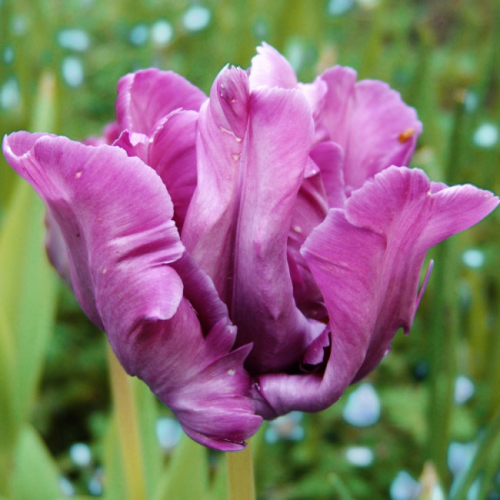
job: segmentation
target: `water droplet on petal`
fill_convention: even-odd
[[[83,82],[84,76],[84,71],[82,61],[76,57],[70,56],[63,59],[62,64],[62,75],[67,84],[71,87],[76,87],[80,86]]]
[[[476,146],[484,149],[488,149],[493,147],[497,144],[498,140],[498,128],[495,124],[491,123],[482,123],[476,130],[473,136],[473,142]]]
[[[229,374],[227,375],[234,376],[236,372],[237,371],[233,369],[229,369],[227,373]]]
[[[370,448],[361,446],[353,446],[346,449],[345,454],[346,460],[351,464],[358,467],[367,467],[372,464],[374,457],[373,451]]]
[[[172,25],[168,21],[164,20],[157,20],[151,28],[151,38],[154,44],[158,46],[164,46],[171,42],[174,36],[174,30]]]
[[[210,21],[211,17],[211,11],[206,7],[197,5],[189,8],[184,14],[182,20],[183,25],[186,30],[195,32],[202,30],[207,27]]]
[[[358,427],[366,427],[375,424],[380,417],[380,400],[372,384],[365,382],[349,394],[345,408],[344,406],[343,415],[344,419],[351,425]]]

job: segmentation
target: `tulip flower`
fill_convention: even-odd
[[[239,450],[262,422],[294,410],[319,411],[333,404],[350,384],[366,375],[381,361],[399,327],[408,333],[420,299],[419,278],[427,250],[446,238],[477,223],[495,208],[499,200],[491,193],[469,185],[451,187],[430,181],[422,170],[408,168],[421,127],[414,110],[403,103],[399,94],[380,81],[357,81],[354,70],[337,66],[325,72],[310,84],[300,84],[288,62],[270,46],[262,44],[248,71],[226,66],[215,79],[209,97],[178,75],[153,69],[126,75],[118,84],[117,121],[107,128],[103,137],[81,143],[46,134],[13,133],[4,139],[3,150],[9,164],[33,186],[48,207],[48,251],[52,261],[69,281],[86,315],[107,333],[112,348],[127,372],[144,380],[161,401],[173,410],[185,431],[198,442],[222,450]]]

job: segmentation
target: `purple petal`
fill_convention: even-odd
[[[200,266],[212,279],[221,297],[226,302],[231,288],[227,278],[232,275],[231,262],[233,233],[236,229],[236,215],[238,203],[238,187],[243,137],[246,132],[248,95],[248,78],[245,72],[237,68],[224,68],[213,84],[209,101],[204,104],[200,112],[198,123],[197,153],[198,159],[198,184],[189,207],[182,232],[182,241]]]
[[[298,308],[308,317],[320,320],[327,316],[324,305],[323,298],[306,262],[300,252],[303,243],[315,227],[322,222],[328,213],[328,207],[322,181],[322,177],[319,173],[312,177],[304,179],[294,205],[287,244],[288,266],[293,285],[294,298]]]
[[[318,166],[320,170],[329,208],[343,208],[346,199],[345,192],[345,186],[343,170],[344,160],[344,153],[342,149],[338,144],[329,141],[327,142],[322,142],[312,149],[311,153],[311,157]]]
[[[253,372],[261,372],[283,368],[297,361],[306,345],[319,333],[298,310],[293,299],[293,289],[287,262],[286,245],[298,192],[303,181],[303,176],[312,140],[313,125],[309,108],[301,92],[296,90],[272,89],[262,88],[252,92],[249,105],[250,110],[248,131],[241,158],[241,165],[244,171],[240,188],[243,196],[240,202],[235,247],[232,308],[231,312],[233,320],[238,326],[238,345],[253,342],[254,347],[246,363]]]
[[[257,47],[258,54],[252,58],[252,64],[250,70],[249,82],[252,90],[260,86],[275,87],[286,89],[294,89],[297,85],[297,79],[294,70],[286,59],[275,49],[263,41],[262,46]]]
[[[174,206],[174,220],[178,228],[182,229],[187,210],[197,183],[196,150],[196,130],[198,113],[193,111],[176,110],[159,121],[151,136],[125,130],[113,145],[120,147],[126,151],[129,156],[136,156],[154,169],[162,179],[172,199]]]
[[[134,132],[150,135],[159,120],[163,118],[173,111],[180,108],[198,111],[202,103],[207,99],[202,91],[179,75],[169,71],[161,71],[153,68],[129,74],[121,78],[118,84],[118,98],[116,104],[117,119],[121,130],[127,129]]]
[[[258,389],[254,395],[258,409],[264,416],[275,416],[294,409],[316,411],[331,405],[342,393],[349,383],[362,377],[378,364],[389,347],[394,334],[400,328],[407,332],[411,326],[418,302],[418,289],[421,266],[428,248],[457,231],[463,230],[478,222],[496,207],[498,199],[490,193],[471,186],[445,188],[441,185],[433,192],[430,182],[421,170],[390,167],[355,192],[347,202],[345,211],[333,209],[322,224],[313,231],[302,247],[302,252],[323,295],[328,310],[331,341],[330,356],[322,378],[316,374],[304,376],[278,374],[259,376]]]
[[[3,149],[10,164],[33,185],[50,209],[67,245],[72,282],[81,305],[98,326],[106,331],[114,351],[127,372],[143,379],[165,404],[173,409],[187,433],[200,442],[222,450],[240,449],[261,423],[249,398],[250,380],[242,365],[251,345],[231,352],[236,336],[236,328],[230,324],[225,306],[220,300],[212,283],[187,257],[180,259],[184,250],[172,220],[173,208],[163,183],[154,171],[136,158],[129,157],[119,148],[107,146],[90,147],[61,138],[20,133],[6,137]],[[187,293],[200,308],[196,311],[182,295],[183,283],[170,264],[175,265],[186,281]],[[205,337],[198,314],[207,315],[201,320],[208,329]]]
[[[284,367],[299,360],[303,349],[320,333],[319,326],[310,324],[295,306],[286,251],[286,245],[296,197],[302,182],[312,139],[312,120],[308,105],[300,91],[261,87],[249,95],[247,74],[235,68],[223,70],[212,87],[210,102],[203,106],[199,117],[198,162],[198,185],[189,209],[182,235],[185,244],[201,267],[213,280],[218,291],[228,305],[233,322],[238,325],[238,346],[253,342],[254,346],[246,364],[253,371]]]
[[[261,417],[254,414],[254,407],[249,397],[250,379],[242,365],[251,345],[229,352],[236,337],[236,328],[223,319],[216,323],[205,339],[196,313],[187,301],[183,299],[173,319],[161,321],[144,321],[138,324],[137,330],[131,333],[130,349],[134,357],[134,372],[146,382],[161,401],[173,410],[187,434],[200,443],[221,450],[229,451],[241,449],[245,446],[244,441],[257,431],[262,421]]]
[[[149,151],[149,159],[148,164],[156,170],[166,186],[174,204],[174,219],[178,228],[182,230],[187,211],[197,183],[196,144],[196,132],[198,113],[193,111],[179,111],[168,116],[154,132]]]
[[[329,87],[323,111],[321,115],[321,122],[329,132],[329,138],[343,148],[345,156],[344,165],[344,176],[348,194],[359,187],[368,179],[372,178],[375,174],[392,165],[402,166],[408,165],[415,148],[417,138],[422,129],[422,124],[418,120],[415,110],[403,103],[399,94],[383,82],[367,80],[355,83],[356,73],[350,69],[337,66],[325,72],[322,77]]]
[[[86,314],[100,327],[107,326],[106,314],[121,316],[120,321],[130,328],[140,318],[155,316],[170,318],[175,312],[182,295],[182,284],[176,273],[167,264],[179,259],[183,252],[183,247],[172,219],[173,207],[167,192],[156,173],[136,158],[129,158],[121,149],[108,146],[86,146],[63,137],[35,136],[21,132],[12,134],[4,139],[4,153],[11,166],[33,186],[44,201],[61,230],[69,252],[71,280],[77,297]]]

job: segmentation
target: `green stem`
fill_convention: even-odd
[[[138,421],[132,385],[132,380],[125,372],[116,358],[111,348],[108,343],[108,360],[110,371],[111,386],[113,403],[117,421],[120,444],[123,459],[124,471],[124,479],[129,500],[146,500],[146,485],[144,475],[144,466],[142,461],[141,444]]]
[[[252,452],[250,442],[243,451],[237,452],[230,452],[226,453],[228,481],[228,500],[255,500],[255,488],[253,462]]]

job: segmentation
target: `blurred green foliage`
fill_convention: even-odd
[[[310,81],[323,70],[336,63],[354,67],[362,78],[382,79],[401,92],[404,100],[416,108],[425,127],[412,165],[425,169],[434,180],[456,183],[470,182],[500,194],[500,50],[500,3],[496,0],[360,0],[354,1],[298,0],[206,0],[202,2],[154,0],[0,0],[0,134],[22,129],[48,130],[41,121],[33,123],[33,111],[43,106],[37,90],[42,72],[49,69],[56,77],[53,130],[76,140],[99,134],[104,124],[114,119],[115,84],[124,73],[151,66],[177,71],[207,92],[216,74],[227,63],[248,67],[256,47],[263,39],[288,56],[302,81]],[[341,417],[348,396],[327,411],[303,417],[304,440],[267,442],[264,431],[254,440],[259,499],[275,500],[344,498],[344,489],[355,499],[388,499],[390,484],[402,468],[418,478],[431,459],[447,492],[453,479],[446,462],[450,441],[475,442],[500,409],[500,244],[498,211],[477,227],[431,252],[437,263],[409,338],[397,335],[391,353],[369,378],[379,392],[382,408],[380,421],[364,429],[352,427]],[[88,480],[117,445],[109,427],[110,407],[104,337],[84,317],[71,293],[65,288],[59,294],[57,318],[45,353],[39,357],[44,366],[39,394],[31,408],[31,421],[66,477],[71,479],[80,493],[88,493]],[[487,448],[476,471],[484,472],[478,498],[500,499],[498,475],[500,456]],[[5,226],[14,200],[16,177],[0,157],[0,222]],[[93,453],[92,470],[79,468],[69,459],[69,447],[76,442],[88,443]],[[475,395],[464,405],[452,402],[457,374],[469,375],[475,385]],[[344,455],[349,446],[367,446],[374,452],[374,462],[366,468],[353,466]],[[61,33],[69,29],[83,30],[90,43],[82,50],[61,46]],[[196,31],[185,25],[188,10],[202,6],[209,15],[208,23]],[[46,451],[31,427],[23,429],[19,454],[30,444],[42,456]],[[221,456],[209,452],[210,481],[219,481],[215,468]],[[464,251],[478,249],[481,263],[464,265]],[[187,451],[174,461],[182,470]],[[163,483],[166,492],[175,479],[165,476]],[[120,464],[112,474],[119,478]]]

